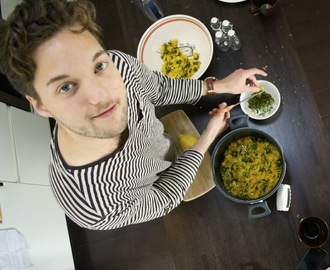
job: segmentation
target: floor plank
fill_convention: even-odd
[[[305,68],[309,68],[317,66],[321,64],[322,63],[329,63],[330,61],[330,34],[322,39],[321,39],[317,42],[313,42],[304,46],[296,46],[297,51],[300,57],[301,62],[304,67]]]
[[[323,121],[326,132],[330,139],[330,78],[329,74],[330,66],[330,26],[329,22],[330,12],[330,1],[324,0],[316,0],[312,1],[306,0],[287,0],[281,1],[283,9],[286,15],[293,38],[293,43],[296,49],[309,82],[311,90],[320,113],[320,116]]]

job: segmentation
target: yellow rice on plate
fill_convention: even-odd
[[[195,50],[190,58],[178,48],[178,39],[173,39],[168,42],[162,44],[160,53],[163,60],[162,68],[161,70],[163,74],[168,76],[172,78],[191,78],[196,72],[199,68],[201,64],[199,60],[199,54]]]
[[[277,146],[267,140],[251,136],[247,136],[231,143],[224,154],[224,158],[220,165],[220,174],[226,191],[233,196],[244,199],[256,199],[262,197],[272,190],[279,181],[282,170],[282,163],[281,154]]]

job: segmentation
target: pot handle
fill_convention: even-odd
[[[264,217],[271,214],[271,210],[270,210],[266,201],[262,201],[257,203],[249,205],[248,206],[248,218],[252,219],[253,218],[259,218]],[[257,209],[260,208],[265,211],[262,212],[257,214],[253,214],[253,210]]]
[[[248,127],[248,115],[244,114],[239,114],[241,115],[238,115],[231,117],[227,120],[228,125],[229,125],[231,130],[233,130],[244,127]]]

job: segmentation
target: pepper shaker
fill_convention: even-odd
[[[235,30],[232,30],[232,29],[228,31],[228,37],[230,44],[230,48],[233,50],[237,50],[241,48],[241,44],[240,40],[236,34]]]
[[[222,25],[222,31],[227,34],[229,30],[231,30],[233,28],[233,24],[228,20],[223,20]]]
[[[215,32],[221,29],[221,21],[216,17],[212,17],[210,22],[210,26],[213,31]]]
[[[229,50],[230,46],[230,44],[227,36],[220,30],[215,33],[215,42],[220,50],[221,51],[225,52]]]

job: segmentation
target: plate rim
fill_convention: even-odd
[[[217,1],[228,3],[237,3],[246,1],[248,0],[219,0]]]
[[[213,57],[214,49],[213,39],[209,30],[203,22],[196,18],[189,15],[181,14],[172,14],[174,15],[169,15],[158,20],[151,25],[147,28],[142,36],[139,41],[137,49],[137,59],[143,63],[144,63],[143,58],[143,52],[149,38],[150,38],[150,34],[154,32],[160,27],[166,23],[177,20],[181,20],[186,21],[193,23],[203,31],[207,37],[209,41],[210,55],[209,63],[208,64],[198,77],[197,77],[193,75],[190,79],[197,79],[201,77],[205,72],[208,68],[211,62]]]

